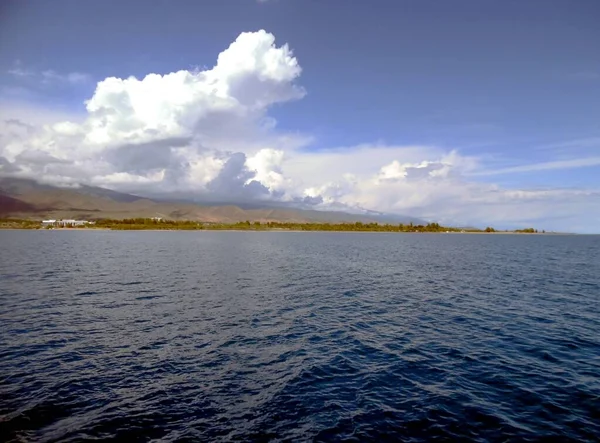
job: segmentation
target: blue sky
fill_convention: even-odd
[[[124,149],[121,145],[163,142],[175,135],[201,141],[214,155],[208,159],[197,147],[187,152],[186,163],[197,165],[195,179],[177,183],[167,180],[170,165],[181,167],[182,149],[168,145],[169,157],[153,145],[146,152],[166,160],[147,169],[123,165],[91,180],[95,184],[135,191],[200,193],[216,189],[209,185],[229,159],[223,153],[241,153],[245,159],[232,173],[231,199],[258,198],[255,194],[237,189],[253,179],[264,187],[258,197],[300,202],[304,196],[318,198],[323,208],[339,205],[356,210],[361,208],[418,215],[433,219],[511,227],[534,223],[542,228],[600,232],[600,50],[600,3],[594,0],[558,1],[427,1],[378,0],[372,1],[315,0],[159,1],[6,1],[0,6],[0,94],[3,118],[24,121],[26,115],[35,116],[33,126],[63,119],[78,123],[84,133],[93,123],[84,102],[98,93],[98,83],[109,77],[142,79],[150,72],[163,75],[182,70],[197,72],[213,69],[219,56],[243,32],[265,31],[274,37],[274,49],[287,43],[302,73],[289,73],[285,81],[304,91],[300,94],[285,93],[258,109],[249,120],[232,119],[218,122],[224,133],[207,136],[200,129],[163,133],[155,141],[114,133],[109,149]],[[20,136],[21,149],[4,135],[4,156],[19,174],[47,175],[49,180],[80,177],[46,165],[41,170],[22,162],[41,150],[64,163],[72,157],[69,151],[56,148],[62,141],[58,135],[40,131],[34,141]],[[441,174],[431,174],[432,184],[406,170],[433,172],[447,165],[453,171],[439,184]],[[98,149],[90,145],[72,161],[81,169]],[[305,166],[328,161],[348,165],[346,171]],[[267,93],[273,98],[284,87],[278,76]],[[381,167],[397,162],[394,174],[382,177]],[[455,191],[439,201],[433,193],[454,186]]]

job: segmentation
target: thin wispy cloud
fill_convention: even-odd
[[[25,68],[20,60],[16,60],[13,64],[13,67],[6,72],[14,77],[21,78],[31,77],[35,76],[35,72],[29,69]]]
[[[67,83],[75,85],[85,83],[91,81],[91,75],[77,71],[64,73],[51,69],[47,69],[42,71],[38,71],[25,67],[22,62],[16,61],[13,67],[7,71],[7,73],[19,80],[38,81],[43,84],[56,83]]]
[[[533,149],[539,151],[571,152],[577,149],[600,149],[600,137],[588,137],[586,138],[579,138],[572,140],[563,141],[555,143],[546,144],[534,147]]]
[[[61,74],[53,70],[46,70],[41,72],[41,76],[44,83],[57,82],[65,82],[73,84],[78,84],[87,82],[91,80],[91,78],[88,74],[77,72],[73,72],[65,74]]]
[[[13,68],[9,70],[8,69],[7,73],[16,77],[22,77],[20,78],[27,77],[31,77],[35,74],[31,71],[20,68]]]
[[[600,165],[600,157],[591,157],[587,158],[578,158],[566,160],[561,160],[530,164],[498,169],[478,171],[469,174],[473,176],[488,176],[506,174],[522,173],[542,171],[557,170],[578,168],[598,166]]]

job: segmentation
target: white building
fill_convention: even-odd
[[[59,220],[54,220],[50,219],[52,220],[43,220],[42,223],[43,226],[83,226],[89,224],[93,224],[93,222],[91,222],[84,220],[65,219]]]

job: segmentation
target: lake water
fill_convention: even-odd
[[[417,441],[470,439],[476,441],[528,441],[557,436],[557,441],[596,440],[600,437],[600,236],[241,232],[130,232],[0,231],[0,441],[79,441],[83,439],[121,439],[125,441],[263,441],[267,440],[318,441]]]

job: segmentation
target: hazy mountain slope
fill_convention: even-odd
[[[323,211],[270,207],[259,209],[243,209],[235,205],[208,206],[191,203],[162,201],[150,199],[96,187],[84,186],[68,188],[61,188],[37,183],[31,180],[8,178],[0,178],[0,191],[4,197],[0,201],[0,215],[22,218],[67,218],[88,219],[111,218],[116,219],[146,217],[161,217],[167,219],[231,223],[241,221],[317,222],[376,222],[389,221],[380,216],[365,216],[333,211]],[[406,222],[416,220],[409,217]]]
[[[13,197],[6,195],[0,193],[0,216],[6,216],[12,213],[31,213],[36,211],[36,207]]]
[[[94,187],[83,185],[78,189],[80,193],[98,197],[104,197],[109,198],[114,201],[121,202],[135,202],[145,198],[138,196],[119,192],[103,188],[98,187]]]

